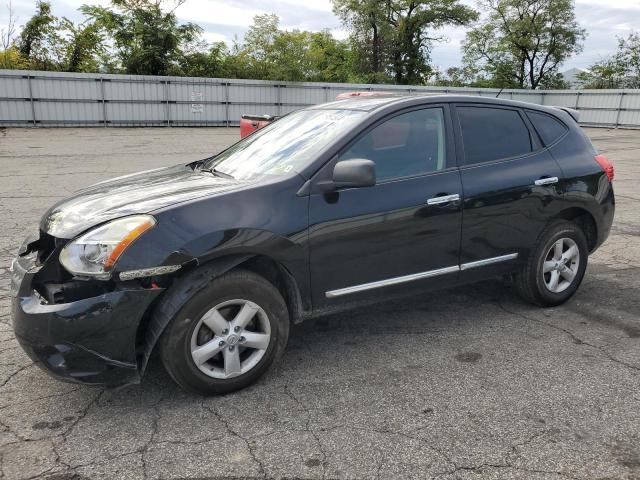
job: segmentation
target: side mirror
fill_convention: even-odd
[[[365,159],[352,159],[340,161],[334,166],[333,177],[333,186],[335,189],[342,188],[367,187],[374,186],[376,182],[375,164],[373,161]]]

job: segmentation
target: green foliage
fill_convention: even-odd
[[[229,50],[224,42],[215,42],[206,51],[196,50],[185,52],[178,60],[177,65],[173,66],[170,71],[170,75],[199,77],[222,78],[226,78],[230,76],[229,71]]]
[[[640,33],[633,32],[626,38],[618,38],[618,48],[615,53],[596,62],[590,66],[588,71],[579,74],[578,79],[584,88],[598,89],[615,88],[640,88]]]
[[[545,76],[541,81],[539,85],[539,89],[550,90],[557,90],[570,89],[571,85],[566,81],[561,73],[557,72],[553,72]]]
[[[375,83],[424,84],[434,73],[430,65],[430,54],[433,43],[443,39],[437,36],[430,36],[430,32],[446,25],[466,25],[477,18],[477,12],[455,0],[333,0],[334,11],[349,28],[356,58],[356,69],[367,81]]]
[[[84,17],[80,23],[54,17],[49,0],[36,0],[36,12],[24,25],[18,37],[14,38],[10,3],[10,28],[1,32],[0,67],[79,72],[95,72],[300,81],[417,84],[511,88],[560,88],[565,86],[557,72],[559,64],[580,50],[584,34],[575,21],[572,0],[481,0],[480,6],[487,12],[486,18],[469,31],[464,46],[465,64],[442,73],[431,65],[430,56],[433,45],[442,40],[436,30],[447,25],[467,25],[478,19],[478,13],[458,0],[332,0],[334,11],[351,33],[345,42],[334,38],[329,31],[282,30],[275,14],[257,15],[241,42],[236,39],[230,47],[222,42],[208,44],[202,40],[202,30],[198,25],[178,22],[175,11],[185,0],[112,0],[107,6],[83,5],[80,10]],[[628,38],[620,39],[618,53],[594,66],[585,85],[640,86],[640,34],[633,33]]]
[[[468,32],[463,47],[465,65],[477,67],[481,73],[481,77],[489,80],[493,87],[541,88],[556,74],[561,63],[582,50],[582,43],[585,37],[585,30],[580,27],[575,18],[573,0],[481,0],[479,4],[487,14],[486,18],[475,28]]]
[[[22,56],[19,49],[16,45],[13,45],[1,51],[0,52],[0,69],[25,69],[29,68],[28,62]]]
[[[184,49],[197,39],[201,32],[201,28],[193,23],[178,24],[174,11],[180,2],[167,12],[163,11],[163,2],[147,0],[112,0],[110,8],[93,5],[83,5],[80,10],[113,39],[116,56],[123,71],[133,74],[167,75],[179,61]]]
[[[51,6],[49,2],[42,0],[38,0],[36,4],[36,12],[24,26],[17,43],[17,46],[21,56],[27,63],[28,68],[38,70],[57,70],[56,58],[58,53],[56,47],[58,38],[57,27],[58,19],[51,13]]]
[[[616,56],[612,56],[600,60],[591,65],[588,71],[578,74],[578,80],[581,84],[583,88],[594,89],[604,89],[621,88],[623,85],[625,74],[626,73],[624,64],[620,62]]]
[[[331,81],[340,82],[349,81],[352,61],[350,50],[347,43],[336,40],[327,31],[319,32],[312,32],[296,30],[290,31],[279,30],[279,18],[274,15],[259,15],[254,18],[254,22],[245,36],[244,45],[236,45],[234,64],[237,73],[241,73],[244,78],[249,78],[290,81]]]
[[[625,77],[624,86],[627,88],[640,88],[640,32],[633,32],[626,38],[618,38],[619,42],[617,56],[618,61],[622,64],[625,71]]]
[[[84,24],[76,25],[68,19],[63,18],[59,26],[62,33],[59,37],[59,49],[62,55],[60,63],[61,69],[70,72],[95,72],[99,70],[104,62],[105,57],[109,56],[104,44],[105,39],[100,27],[96,22],[88,22]]]

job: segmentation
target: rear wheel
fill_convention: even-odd
[[[533,254],[522,269],[515,277],[515,285],[518,292],[525,300],[541,306],[554,306],[564,303],[574,294],[583,279],[587,264],[588,256],[587,242],[584,233],[576,224],[565,221],[558,221],[549,226],[542,234]]]
[[[231,392],[246,387],[258,379],[284,350],[289,334],[289,320],[285,303],[277,289],[261,276],[248,271],[233,271],[216,278],[185,300],[184,304],[164,331],[161,340],[161,357],[166,370],[177,383],[186,390],[207,395]]]

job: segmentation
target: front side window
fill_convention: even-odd
[[[466,164],[474,164],[524,155],[532,151],[532,145],[529,131],[518,111],[514,110],[499,108],[467,106],[459,107],[457,109],[463,139]]]
[[[375,127],[358,140],[341,155],[339,160],[359,158],[371,160],[376,164],[376,177],[378,183],[387,180],[437,171],[446,167],[444,114],[442,108],[430,108],[413,111],[396,116]]]
[[[249,180],[266,175],[282,175],[291,172],[299,172],[312,161],[328,145],[340,135],[351,129],[358,122],[366,116],[366,112],[351,110],[336,110],[311,109],[297,111],[286,116],[246,137],[204,164],[203,169],[212,169],[240,180]]]

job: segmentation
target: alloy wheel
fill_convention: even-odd
[[[246,373],[256,366],[265,354],[269,346],[271,337],[271,327],[269,319],[264,310],[258,305],[250,301],[242,299],[235,299],[220,303],[205,313],[195,326],[191,338],[191,355],[194,362],[200,371],[211,377],[219,379],[229,379]]]
[[[565,237],[555,241],[546,254],[542,270],[543,281],[547,289],[554,293],[560,293],[567,289],[573,282],[577,275],[580,263],[580,251],[575,241],[570,238]]]

